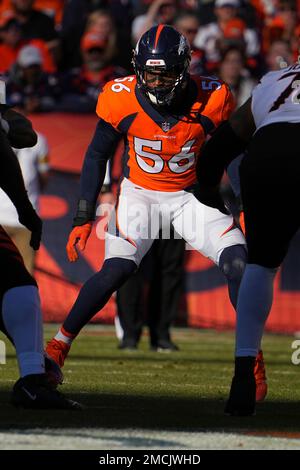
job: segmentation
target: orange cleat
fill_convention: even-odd
[[[245,229],[245,224],[244,213],[242,210],[239,215],[239,221],[240,227],[244,235],[245,235],[246,230]]]
[[[48,384],[48,385],[54,389],[56,388],[63,383],[64,379],[64,377],[60,367],[47,353],[44,354],[45,362],[45,373]]]
[[[255,380],[256,384],[256,402],[260,402],[264,401],[265,397],[266,397],[268,388],[264,361],[263,354],[262,350],[260,350],[255,360],[254,371]]]
[[[70,349],[70,346],[64,342],[53,338],[47,343],[46,350],[47,355],[48,355],[60,366],[58,367],[63,367],[64,363]]]

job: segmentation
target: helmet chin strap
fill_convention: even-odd
[[[147,97],[150,101],[150,102],[156,106],[166,107],[170,107],[175,99],[178,92],[177,87],[181,86],[183,90],[185,87],[184,82],[186,79],[186,70],[180,74],[172,88],[163,95],[155,92],[155,89],[152,90],[148,88],[143,75],[144,74],[137,70],[137,77],[139,77],[142,84],[143,85],[139,85],[143,91],[143,92]]]
[[[171,90],[161,101],[159,98],[155,93],[151,93],[148,89],[147,94],[147,95],[150,101],[157,106],[170,106],[172,101],[174,97],[174,90]]]
[[[157,99],[155,95],[149,92],[147,94],[149,99],[154,105],[158,105]]]
[[[151,102],[156,105],[159,106],[170,106],[175,96],[175,91],[176,87],[174,85],[170,90],[160,97],[159,93],[152,93],[148,88],[147,93],[147,95]]]

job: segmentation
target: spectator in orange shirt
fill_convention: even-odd
[[[7,104],[17,107],[25,113],[42,112],[55,110],[57,102],[60,97],[61,91],[57,77],[53,74],[44,73],[42,67],[42,57],[40,51],[36,46],[28,45],[20,49],[16,62],[10,71],[7,83]]]
[[[267,21],[274,17],[278,9],[278,0],[250,0],[251,5],[252,5],[255,10],[257,19],[260,25],[266,24]]]
[[[41,11],[49,16],[54,19],[57,30],[59,28],[61,24],[63,15],[64,7],[67,2],[66,0],[35,0],[34,6],[36,9]]]
[[[4,73],[8,72],[16,60],[19,52],[22,47],[26,45],[33,45],[39,49],[42,57],[42,67],[45,72],[50,73],[56,72],[56,67],[47,47],[45,42],[40,39],[23,39],[22,30],[19,23],[16,19],[12,18],[5,23],[1,30],[1,36],[2,42],[0,45],[0,55],[1,59],[0,64],[0,73]]]
[[[201,49],[204,49],[206,54],[210,71],[217,67],[220,60],[220,52],[219,43],[225,38],[232,40],[242,40],[245,44],[245,50],[247,59],[256,59],[260,51],[260,45],[256,31],[247,27],[244,21],[238,17],[238,10],[240,6],[240,0],[215,0],[215,9],[216,21],[201,27],[200,28],[195,39],[195,45]]]
[[[266,53],[274,41],[280,39],[290,43],[293,53],[294,60],[296,61],[299,53],[299,42],[300,22],[295,3],[284,0],[280,2],[278,13],[263,29],[263,49]]]
[[[61,111],[76,112],[94,112],[100,90],[110,80],[128,75],[128,72],[122,68],[114,64],[113,60],[116,53],[115,45],[114,41],[110,41],[110,33],[104,35],[96,30],[89,30],[82,36],[81,47],[81,52],[83,63],[81,68],[75,68],[65,74],[63,82],[63,95],[60,107]]]
[[[59,41],[58,34],[55,29],[54,22],[49,16],[34,8],[34,0],[11,0],[12,10],[2,12],[2,22],[4,22],[11,18],[15,18],[19,23],[21,27],[24,39],[40,39],[44,40],[56,63],[58,63],[59,53]]]
[[[114,21],[112,17],[108,11],[99,9],[95,11],[88,15],[85,29],[85,33],[92,31],[97,33],[106,39],[106,45],[109,51],[109,53],[112,57],[115,56],[117,49],[117,34],[116,27]],[[81,46],[83,45],[84,40],[82,37]]]

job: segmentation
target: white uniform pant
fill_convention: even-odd
[[[153,243],[161,229],[163,238],[170,238],[170,230],[171,224],[179,238],[183,238],[191,247],[195,249],[218,265],[220,256],[224,248],[234,245],[245,245],[245,240],[243,234],[235,225],[232,215],[225,215],[216,209],[208,207],[198,201],[192,193],[183,190],[175,192],[164,192],[144,189],[125,178],[121,183],[120,192],[115,211],[111,216],[105,240],[105,259],[117,257],[132,260],[138,265]]]

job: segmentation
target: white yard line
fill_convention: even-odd
[[[165,431],[133,429],[121,430],[103,428],[93,429],[84,428],[79,430],[69,429],[39,429],[24,431],[0,432],[0,450],[7,450],[11,449],[18,450],[24,449],[29,450],[53,449],[62,450],[136,450],[173,450],[177,449],[186,450],[228,450],[259,449],[278,450],[287,449],[300,450],[300,439],[279,438],[270,436],[260,437],[231,433],[211,432],[187,432]]]

